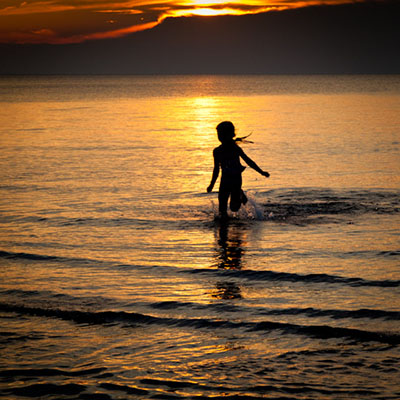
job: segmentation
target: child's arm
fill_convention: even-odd
[[[247,156],[241,148],[240,149],[240,155],[243,160],[252,168],[258,172],[262,175],[268,178],[270,175],[268,172],[264,171],[260,168],[258,166],[254,161]]]
[[[214,165],[212,177],[211,182],[207,189],[207,191],[209,194],[212,190],[218,177],[219,173],[219,161],[217,158],[215,152],[214,155]]]

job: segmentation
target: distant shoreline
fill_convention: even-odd
[[[158,76],[165,77],[172,76],[170,77],[179,76],[228,76],[274,76],[321,76],[325,77],[330,76],[400,76],[400,72],[388,73],[383,72],[371,73],[342,73],[317,72],[313,73],[146,73],[90,73],[8,73],[0,74],[0,77],[52,77],[50,76],[59,77],[69,77],[67,76],[76,77],[84,76],[103,77],[116,77],[120,76],[147,77],[154,77]]]

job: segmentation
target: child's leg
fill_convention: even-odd
[[[242,203],[241,191],[242,193],[241,189],[236,189],[232,191],[231,196],[230,204],[230,208],[233,212],[237,212],[240,208]]]
[[[231,193],[230,208],[233,212],[237,212],[240,208],[242,203],[244,204],[243,199],[243,192],[241,188],[242,182],[241,174],[240,176],[238,176],[233,185]]]
[[[221,187],[220,187],[218,196],[219,204],[219,211],[221,216],[226,216],[227,214],[227,209],[229,194],[230,194],[229,191]]]

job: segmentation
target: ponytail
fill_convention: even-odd
[[[232,139],[236,142],[245,143],[252,143],[252,144],[255,142],[248,140],[244,140],[247,138],[252,134],[252,132],[248,135],[243,137],[239,137]]]
[[[218,138],[221,142],[222,143],[227,143],[231,141],[232,139],[236,144],[237,142],[244,143],[253,143],[252,141],[246,140],[245,139],[250,136],[252,132],[248,135],[243,137],[239,137],[235,138],[235,128],[232,122],[230,121],[224,121],[219,124],[216,128],[218,133]]]

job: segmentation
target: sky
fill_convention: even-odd
[[[119,37],[139,31],[152,28],[160,23],[168,17],[178,17],[196,15],[206,16],[225,15],[240,15],[297,8],[313,5],[348,3],[352,0],[278,0],[272,1],[250,0],[232,0],[228,2],[221,0],[128,0],[111,1],[106,0],[0,0],[0,43],[51,43],[55,44],[76,43],[88,40],[98,40]]]
[[[260,1],[256,0],[231,1],[141,0],[121,0],[114,2],[105,0],[0,0],[0,74],[131,74],[250,73],[400,73],[400,53],[397,46],[400,41],[400,0],[306,0],[302,1],[292,0]]]

